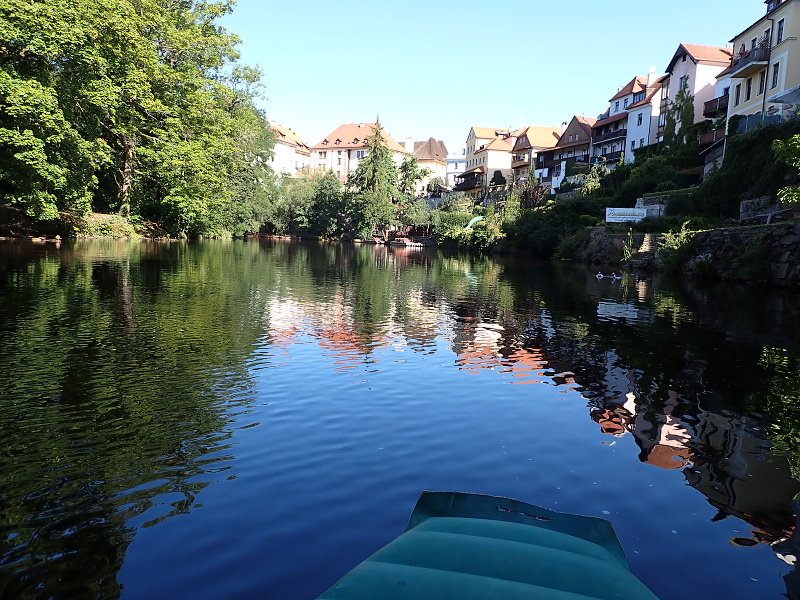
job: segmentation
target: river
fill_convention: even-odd
[[[586,268],[381,247],[258,241],[150,242],[100,241],[0,243],[0,599],[78,598],[309,599],[322,592],[357,563],[401,533],[421,490],[454,490],[507,496],[560,511],[603,517],[612,521],[635,574],[663,600],[728,598],[800,599],[800,574],[793,567],[800,545],[795,508],[800,486],[800,296],[795,292],[681,282],[661,277],[603,276]]]

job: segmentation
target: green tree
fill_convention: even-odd
[[[412,155],[408,155],[404,157],[399,169],[399,174],[398,189],[401,194],[407,197],[415,196],[416,184],[432,173],[431,169],[425,168],[420,168],[416,157]]]
[[[341,183],[333,172],[329,170],[323,177],[318,180],[313,200],[314,204],[315,232],[324,237],[331,237],[341,234],[342,228],[342,217],[344,210],[344,202]]]
[[[397,187],[397,169],[392,158],[392,151],[388,148],[380,122],[376,122],[371,135],[365,139],[367,151],[365,158],[360,161],[356,171],[348,178],[348,211],[350,215],[352,229],[361,237],[370,237],[377,227],[390,224],[397,218],[394,203],[401,195]]]
[[[499,186],[506,185],[507,181],[500,170],[495,170],[492,177],[490,181],[490,186]]]
[[[255,68],[235,67],[237,39],[215,23],[232,9],[233,1],[207,2],[192,0],[166,3],[156,0],[50,0],[46,1],[8,0],[0,3],[0,171],[0,203],[18,205],[35,217],[51,219],[61,211],[80,213],[90,210],[116,211],[123,215],[133,212],[161,222],[173,233],[195,234],[216,233],[226,229],[238,212],[230,206],[242,188],[239,176],[253,160],[252,144],[257,141],[262,147],[256,154],[268,153],[271,142],[251,102],[260,74]]]

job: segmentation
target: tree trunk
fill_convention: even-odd
[[[122,172],[122,182],[119,195],[119,214],[127,217],[130,212],[130,190],[133,181],[134,167],[134,160],[136,143],[134,138],[126,134],[123,137],[123,158],[124,162]]]

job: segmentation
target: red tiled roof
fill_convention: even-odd
[[[696,62],[716,64],[723,65],[730,62],[732,55],[732,50],[728,48],[712,46],[708,46],[692,44],[680,44],[666,70],[667,73],[671,73],[675,64],[683,54],[687,54]]]
[[[432,160],[445,161],[448,153],[447,149],[443,142],[430,137],[427,141],[421,142],[414,142],[414,146],[413,155],[419,160]]]
[[[289,128],[278,125],[271,125],[270,129],[273,134],[276,143],[282,143],[295,148],[299,152],[306,155],[310,154],[307,144],[301,139],[299,135]]]
[[[654,95],[660,90],[662,86],[659,79],[659,82],[657,82],[651,87],[647,91],[644,99],[628,106],[626,110],[630,111],[631,110],[646,105],[650,103]]]
[[[634,94],[645,90],[647,86],[647,77],[637,76],[619,90],[616,95],[611,98],[608,102],[612,102],[625,96],[630,94]]]
[[[475,133],[476,138],[486,139],[490,139],[499,137],[498,132],[501,134],[509,134],[509,130],[504,128],[496,128],[480,127],[474,126],[470,129]]]
[[[558,127],[534,126],[530,126],[519,130],[517,140],[514,145],[514,149],[543,148],[547,148],[560,139],[562,130]]]
[[[342,124],[324,139],[310,148],[312,150],[357,149],[366,148],[365,138],[373,135],[376,123],[351,123],[349,124]],[[389,149],[396,152],[407,154],[405,148],[396,142],[388,133],[385,129],[382,129],[381,136]]]

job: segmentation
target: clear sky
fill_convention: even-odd
[[[722,46],[767,12],[763,0],[690,1],[580,0],[553,2],[518,0],[444,2],[440,0],[280,0],[239,0],[233,14],[222,19],[222,25],[242,38],[242,63],[259,66],[264,72],[265,98],[261,104],[270,119],[297,132],[311,146],[344,122],[374,122],[376,115],[395,140],[441,138],[451,151],[464,143],[471,125],[512,129],[522,125],[558,125],[576,114],[594,118],[606,109],[609,97],[636,75],[646,75],[651,66],[662,75],[680,42]]]

